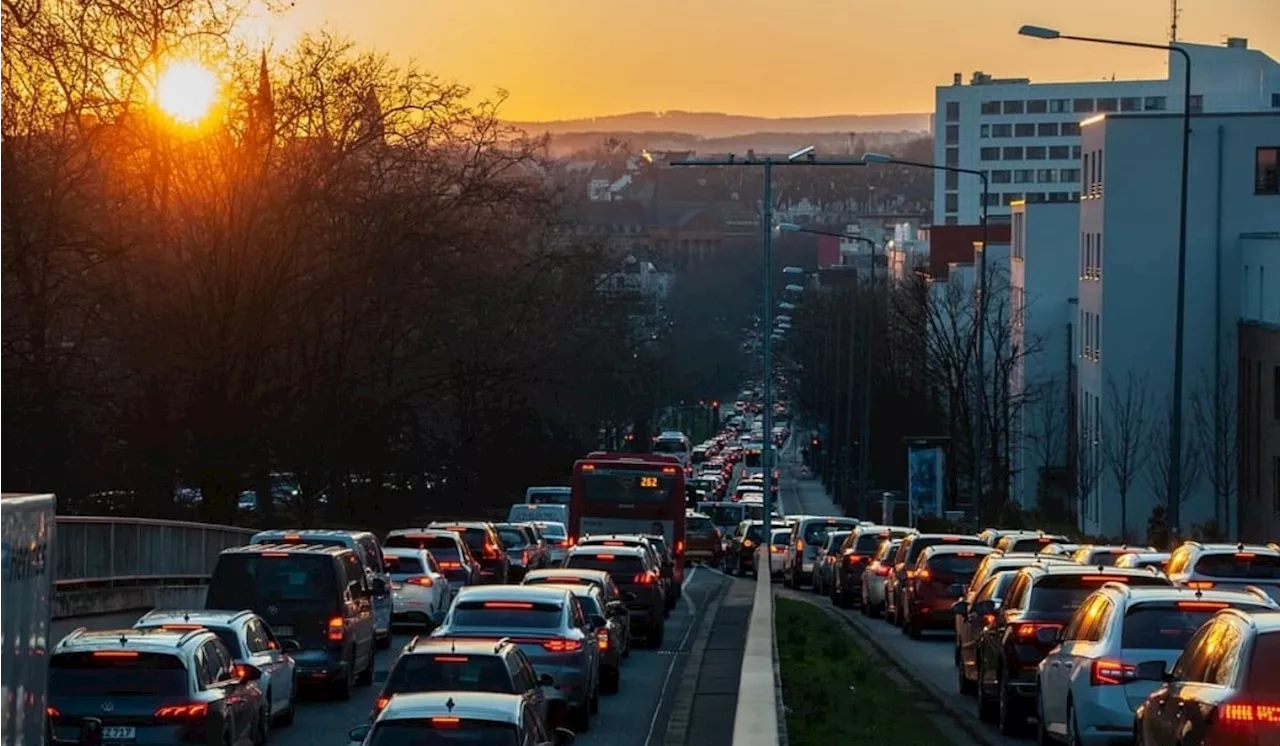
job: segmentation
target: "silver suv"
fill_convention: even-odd
[[[1173,552],[1165,573],[1174,584],[1200,590],[1237,588],[1254,585],[1264,589],[1270,597],[1280,602],[1280,549],[1273,545],[1224,544],[1187,541]]]

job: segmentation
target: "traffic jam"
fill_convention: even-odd
[[[633,652],[661,649],[671,615],[680,600],[687,567],[709,558],[699,526],[687,547],[686,524],[693,450],[680,432],[655,436],[653,453],[592,453],[574,463],[570,486],[531,487],[503,522],[448,520],[390,531],[380,538],[365,530],[283,529],[258,532],[248,543],[221,551],[209,581],[204,609],[153,609],[127,628],[71,631],[50,651],[47,720],[50,743],[105,744],[215,743],[224,746],[267,743],[274,728],[294,724],[300,700],[352,701],[358,688],[381,684],[365,721],[350,724],[347,742],[383,746],[568,744],[593,727],[602,699],[625,690],[624,669]],[[415,633],[386,670],[375,677],[375,659],[406,627]]]

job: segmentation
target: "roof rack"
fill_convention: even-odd
[[[415,635],[406,646],[405,650],[408,652],[413,652],[421,636],[419,635]]]
[[[502,637],[496,641],[494,648],[494,653],[499,652],[503,645],[508,644],[512,642],[512,638],[508,637]]]

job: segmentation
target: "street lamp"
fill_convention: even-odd
[[[1173,399],[1170,424],[1167,508],[1169,522],[1175,536],[1180,532],[1180,503],[1182,471],[1182,427],[1184,360],[1184,335],[1189,170],[1189,143],[1191,132],[1191,57],[1187,50],[1175,44],[1160,44],[1062,34],[1055,29],[1023,24],[1018,31],[1019,35],[1046,40],[1069,40],[1100,44],[1174,52],[1182,56],[1184,62],[1179,220],[1173,373]]]
[[[978,275],[978,310],[975,335],[976,343],[975,358],[976,362],[977,416],[972,464],[973,493],[972,497],[975,523],[980,525],[982,513],[982,454],[985,444],[985,412],[986,386],[984,381],[985,373],[985,328],[988,294],[987,281],[989,183],[987,174],[983,171],[942,164],[908,161],[877,153],[867,153],[862,157],[865,162],[871,164],[889,164],[978,176],[981,182],[982,190],[980,221],[982,252],[979,258]]]
[[[751,155],[744,159],[739,159],[734,156],[720,159],[694,159],[672,162],[673,166],[693,167],[726,166],[759,166],[763,169],[762,230],[762,259],[763,313],[760,321],[763,329],[770,328],[774,301],[772,284],[773,266],[772,237],[773,232],[772,175],[774,166],[865,166],[864,162],[858,159],[839,159],[817,160],[815,146],[807,146],[792,153],[783,160],[776,160],[770,157],[758,159]],[[772,364],[774,335],[763,335],[762,346],[763,390],[763,417],[762,428],[765,433],[771,433],[773,422],[773,387]],[[766,545],[771,534],[773,462],[773,449],[770,444],[762,450],[763,482],[763,534]],[[802,267],[784,267],[783,274],[804,274]],[[767,552],[763,561],[769,562]]]

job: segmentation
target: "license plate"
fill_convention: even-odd
[[[279,625],[271,627],[273,632],[277,637],[289,638],[293,636],[294,632],[294,627],[287,625]]]
[[[102,727],[102,741],[133,741],[136,737],[136,731],[134,727],[114,726]]]

